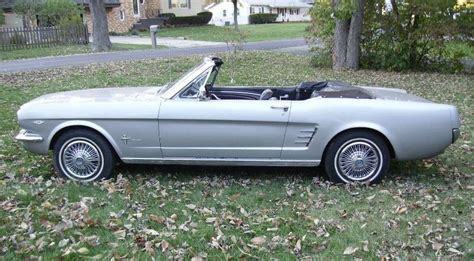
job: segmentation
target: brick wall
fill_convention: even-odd
[[[133,0],[121,0],[121,5],[117,7],[107,8],[107,17],[109,29],[109,32],[124,33],[129,31],[136,22],[141,18],[146,18],[147,10],[159,10],[159,0],[143,0],[143,4],[139,4],[139,15],[135,15],[133,11]],[[92,32],[92,21],[91,16],[89,10],[86,10],[85,19],[88,26],[89,32]],[[124,18],[122,21],[120,16],[121,10],[124,14]]]

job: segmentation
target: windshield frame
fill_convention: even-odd
[[[180,93],[183,89],[187,87],[190,82],[194,80],[208,70],[213,68],[215,66],[215,62],[211,59],[205,58],[203,62],[192,68],[188,72],[184,74],[180,77],[163,88],[160,92],[161,97],[165,99],[171,99]]]

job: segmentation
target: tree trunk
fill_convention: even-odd
[[[356,2],[357,4],[355,12],[352,14],[348,36],[347,42],[346,65],[347,68],[355,70],[359,69],[360,55],[361,50],[360,49],[360,44],[362,31],[364,12],[365,5],[366,1],[364,0],[357,0]]]
[[[350,25],[350,19],[346,19],[342,20],[340,19],[336,19],[336,25],[334,35],[334,39],[333,62],[333,70],[341,70],[346,67],[346,63],[347,43]]]
[[[108,29],[108,25],[105,6],[104,4],[104,0],[94,0],[89,2],[89,9],[90,7],[93,23],[93,30],[92,34],[93,38],[93,42],[92,47],[93,51],[109,51],[112,45],[110,41]]]
[[[238,23],[238,0],[232,0],[234,12],[233,11],[234,25],[235,30],[239,30]]]

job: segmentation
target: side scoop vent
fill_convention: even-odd
[[[296,144],[302,144],[307,147],[310,143],[317,132],[318,128],[318,126],[317,124],[314,128],[310,128],[301,130],[296,138],[295,143]]]

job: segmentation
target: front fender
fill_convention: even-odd
[[[71,127],[85,127],[90,128],[98,132],[103,136],[105,137],[107,141],[111,144],[114,149],[119,157],[120,157],[124,156],[119,146],[107,131],[99,125],[95,123],[89,121],[83,120],[69,120],[71,121],[67,121],[63,122],[55,127],[50,133],[47,139],[47,143],[49,147],[50,146],[53,139],[57,133],[66,128]]]

